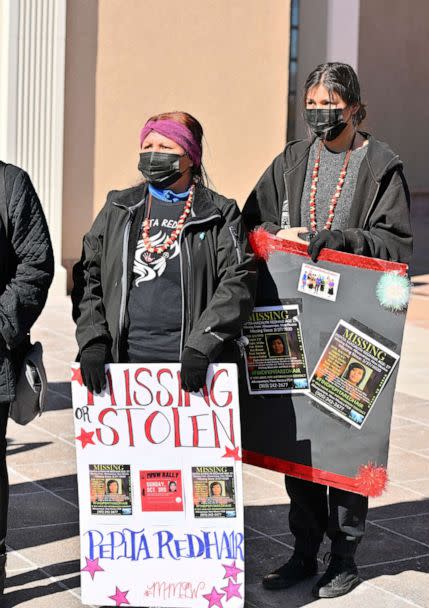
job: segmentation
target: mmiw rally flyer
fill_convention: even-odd
[[[78,363],[72,367],[72,387],[78,471],[81,547],[81,583],[83,603],[108,606],[144,606],[200,608],[223,607],[240,608],[244,607],[244,548],[242,472],[237,367],[231,364],[210,366],[206,387],[198,393],[187,394],[180,386],[180,365],[132,365],[118,364],[107,366],[107,390],[99,395],[91,395],[83,384]]]

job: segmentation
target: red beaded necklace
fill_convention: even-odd
[[[195,190],[195,186],[192,185],[183,211],[178,221],[177,226],[175,229],[165,241],[162,245],[156,247],[152,246],[149,234],[150,230],[150,215],[152,203],[152,195],[149,194],[147,215],[143,222],[143,240],[146,250],[151,253],[165,253],[176,241],[184,225],[184,223],[191,210]]]
[[[331,199],[329,208],[328,217],[324,229],[330,230],[333,222],[335,211],[342,189],[345,179],[353,145],[353,140],[347,153],[341,170],[335,192]],[[312,174],[312,181],[310,191],[310,223],[312,232],[317,232],[316,207],[316,202],[317,186],[320,162],[321,151],[324,144],[321,140],[319,147]]]

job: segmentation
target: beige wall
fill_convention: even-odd
[[[138,181],[138,131],[149,116],[159,112],[179,109],[189,111],[203,123],[206,139],[204,160],[215,189],[242,202],[264,168],[281,149],[285,141],[289,36],[289,0],[189,0],[185,3],[153,0],[74,0],[68,3],[65,172],[64,205],[64,257],[76,257],[80,248],[81,233],[89,226],[92,208],[97,211],[103,203],[108,190],[126,187]],[[96,64],[96,80],[92,77]]]
[[[414,0],[407,2],[384,0],[361,0],[360,17],[359,72],[364,100],[368,105],[368,117],[364,126],[379,139],[385,140],[401,157],[405,165],[406,175],[412,191],[429,191],[429,166],[427,150],[427,126],[429,122],[428,36],[429,4],[428,0]]]
[[[286,116],[289,21],[288,3],[283,0],[188,0],[185,4],[172,0],[127,0],[125,11],[123,0],[102,0],[99,5],[96,113],[95,204],[100,205],[108,188],[127,185],[139,176],[135,169],[138,159],[138,130],[151,114],[176,109],[183,109],[195,115],[204,125],[207,142],[205,158],[208,171],[216,188],[228,195],[243,200],[259,172],[284,143]]]
[[[87,230],[93,219],[95,112],[98,3],[96,0],[73,0],[67,3],[66,67],[65,78],[63,203],[63,262],[67,269],[80,254],[83,233]]]

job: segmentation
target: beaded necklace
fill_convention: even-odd
[[[185,204],[184,210],[178,220],[177,226],[175,229],[165,241],[162,245],[154,247],[151,243],[149,234],[150,230],[150,215],[152,203],[152,195],[149,193],[147,215],[143,222],[143,240],[146,250],[151,253],[164,254],[167,258],[168,256],[167,250],[170,249],[177,239],[184,225],[184,223],[191,210],[195,189],[194,184],[190,189],[188,198]]]
[[[331,198],[327,220],[323,229],[331,230],[336,208],[342,189],[345,179],[354,141],[354,137],[347,152],[340,174],[334,195]],[[312,174],[312,179],[310,191],[310,219],[311,231],[315,234],[317,231],[316,206],[316,200],[318,176],[319,172],[321,151],[324,144],[321,140],[319,147]]]

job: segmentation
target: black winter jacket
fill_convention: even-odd
[[[1,222],[0,236],[0,403],[8,403],[15,398],[16,378],[17,370],[12,361],[14,350],[27,340],[28,333],[43,309],[54,273],[54,258],[47,223],[40,202],[29,177],[22,169],[8,164],[5,169],[6,200],[9,222],[7,239],[5,228]]]
[[[408,262],[412,253],[412,236],[410,220],[410,199],[401,161],[386,144],[378,141],[368,134],[362,133],[368,140],[368,149],[359,171],[355,192],[352,202],[348,228],[344,232],[347,250],[352,253],[394,261]],[[249,230],[261,225],[270,233],[275,234],[282,228],[297,227],[301,226],[301,200],[305,179],[310,148],[314,140],[300,140],[289,143],[281,154],[277,156],[262,176],[251,193],[243,210],[243,218]]]
[[[182,333],[180,351],[186,345],[203,353],[212,361],[217,360],[228,342],[237,336],[252,310],[256,279],[255,261],[247,240],[237,203],[197,184],[192,210],[180,236],[180,259],[182,278]],[[76,335],[80,351],[93,341],[107,341],[111,346],[113,363],[124,361],[128,326],[127,307],[135,251],[144,215],[146,186],[142,185],[125,190],[109,192],[105,206],[97,217],[90,231],[84,236],[81,260],[74,267],[74,287],[72,293],[73,317],[77,325]],[[206,233],[204,239],[198,238],[202,232]]]

